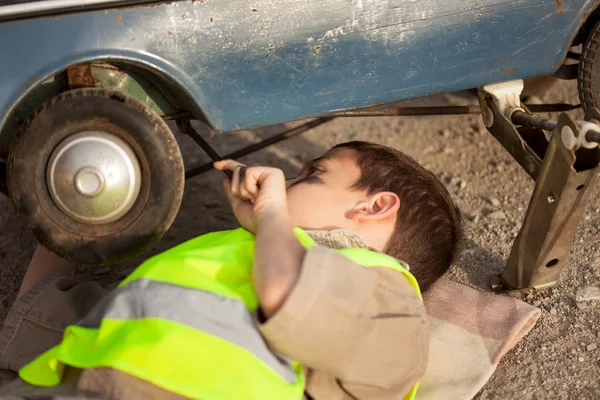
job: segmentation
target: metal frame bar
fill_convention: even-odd
[[[480,106],[464,105],[462,106],[407,107],[369,108],[342,112],[318,118],[295,128],[282,132],[253,145],[244,148],[224,156],[224,158],[236,159],[303,133],[315,127],[339,117],[370,117],[393,116],[416,116],[481,114]],[[190,113],[182,111],[177,113],[163,116],[164,120],[176,120],[181,133],[187,134],[206,151],[213,161],[216,161],[215,154],[219,157],[217,152],[189,124],[189,120],[195,119]],[[554,104],[528,105],[529,109],[535,112],[559,112],[572,110],[582,107],[578,105],[560,103]],[[186,173],[186,179],[202,174],[212,169],[212,163],[207,163],[190,168]]]
[[[420,116],[443,115],[454,115],[481,114],[481,110],[479,106],[473,105],[459,105],[457,106],[437,106],[415,107],[393,107],[379,108],[379,107],[345,111],[333,114],[332,115],[338,117],[370,117],[393,116]],[[581,107],[581,105],[574,105],[562,103],[546,104],[527,105],[526,107],[533,112],[563,112],[573,110]]]
[[[224,159],[237,159],[272,145],[299,135],[307,131],[330,121],[336,117],[321,117],[323,118],[318,118],[301,125],[282,132],[263,140],[260,142],[243,148],[228,154],[222,157]],[[185,178],[188,179],[209,171],[213,168],[213,163],[209,162],[192,168],[185,172]],[[213,151],[213,156],[209,155],[215,162],[216,160],[214,156],[219,157],[217,153],[210,146],[190,125],[190,128],[196,133],[191,136],[199,145],[201,141]],[[200,142],[196,139],[200,137]]]

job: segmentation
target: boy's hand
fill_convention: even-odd
[[[248,167],[241,163],[231,160],[223,160],[214,163],[215,168],[222,171],[228,170],[233,172],[233,177],[224,181],[224,187],[235,216],[242,227],[255,234],[258,222],[262,218],[280,214],[288,215],[285,177],[282,171],[276,168],[259,166],[255,167]]]
[[[286,184],[283,172],[279,169],[267,167],[249,167],[232,160],[224,160],[214,163],[215,168],[222,171],[227,170],[234,172],[232,178],[224,181],[225,189],[235,215],[242,227],[256,235],[255,252],[253,267],[253,286],[264,314],[268,317],[272,316],[284,303],[299,277],[303,261],[306,251],[295,235],[287,204]]]

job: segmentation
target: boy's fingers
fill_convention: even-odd
[[[240,197],[245,200],[252,202],[254,202],[254,197],[250,195],[250,193],[246,190],[244,186],[240,186]]]
[[[239,191],[240,197],[253,203],[254,203],[256,196],[248,191],[247,188],[251,182],[255,181],[249,172],[249,168],[244,166],[239,168]]]
[[[233,175],[231,185],[231,191],[233,195],[238,196],[240,193],[239,189],[240,181],[240,173],[241,167],[238,167],[233,170]]]
[[[243,186],[244,190],[251,196],[255,199],[258,195],[259,189],[258,183],[256,179],[244,179]]]
[[[233,207],[239,199],[232,193],[232,181],[229,179],[223,179],[223,184],[225,191],[228,200],[232,206]]]
[[[222,181],[225,192],[225,193],[230,201],[232,196],[231,191],[231,180],[229,179],[225,179]]]
[[[224,188],[227,195],[230,191],[231,193],[231,180],[229,179],[223,179],[222,182]]]
[[[236,167],[246,166],[245,165],[236,161],[230,159],[226,159],[226,160],[217,161],[213,163],[214,168],[221,171],[225,170],[229,170],[233,171]]]

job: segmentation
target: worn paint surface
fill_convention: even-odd
[[[96,62],[88,66],[93,82],[90,86],[99,87],[107,89],[116,90],[135,98],[148,106],[160,115],[174,114],[177,111],[161,93],[160,91],[144,78],[132,71],[120,69],[108,64]]]
[[[163,73],[190,96],[215,129],[229,131],[238,127],[249,128],[378,103],[383,103],[435,93],[458,90],[495,82],[551,73],[558,68],[585,14],[594,8],[595,0],[375,0],[313,0],[309,2],[292,0],[206,0],[176,2],[0,23],[0,114],[2,124],[18,103],[41,80],[73,64],[94,60],[113,60],[128,61]]]

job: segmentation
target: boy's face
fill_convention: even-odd
[[[321,157],[306,164],[298,177],[288,180],[287,196],[290,215],[294,225],[308,230],[330,229],[353,229],[352,221],[346,218],[346,211],[354,208],[365,196],[364,192],[352,189],[352,185],[356,183],[361,175],[361,171],[355,160],[354,150],[341,148],[328,151]]]

